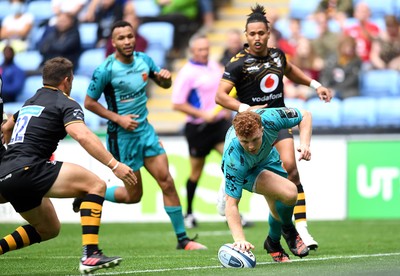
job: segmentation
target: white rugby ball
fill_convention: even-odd
[[[233,247],[233,245],[229,243],[228,243],[221,246],[218,252],[218,258],[220,262],[224,267],[229,268],[254,268],[256,265],[256,259],[254,254],[250,251],[242,251],[237,248]]]

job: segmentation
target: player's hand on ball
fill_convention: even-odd
[[[244,241],[237,241],[233,243],[233,247],[237,248],[238,249],[243,251],[247,251],[251,250],[255,248],[254,245],[247,241],[243,240]]]

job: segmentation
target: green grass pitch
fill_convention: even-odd
[[[199,235],[199,241],[209,247],[206,251],[189,251],[175,250],[176,238],[169,223],[140,223],[132,224],[120,223],[116,224],[106,223],[100,227],[100,246],[107,256],[117,255],[123,257],[121,265],[113,269],[96,270],[95,275],[219,275],[361,275],[400,275],[400,220],[350,220],[345,221],[309,221],[309,230],[320,245],[317,251],[311,251],[309,256],[301,259],[290,254],[292,263],[275,264],[263,248],[263,243],[268,231],[268,224],[264,222],[256,222],[254,227],[245,229],[247,239],[257,247],[253,252],[258,260],[255,269],[232,269],[222,268],[217,258],[217,251],[222,244],[232,242],[229,230],[225,222],[199,222],[199,228],[187,230],[190,236]],[[79,224],[63,224],[60,235],[55,239],[38,244],[0,256],[0,275],[79,275],[78,262],[81,255],[81,230]],[[13,231],[19,225],[13,224],[0,224],[0,237]],[[285,242],[281,243],[288,252]]]

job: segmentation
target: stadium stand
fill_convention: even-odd
[[[386,15],[393,14],[394,2],[393,0],[386,0],[382,1],[374,0],[353,0],[354,7],[357,3],[362,2],[366,3],[369,7],[371,11],[371,18],[382,18]]]
[[[143,0],[133,0],[133,1],[135,8],[136,15],[139,17],[152,16],[156,16],[160,14],[160,9],[158,5],[157,5],[155,1]]]
[[[82,49],[85,50],[91,49],[95,47],[97,39],[97,34],[98,24],[93,22],[84,22],[80,23],[78,28],[80,35]]]
[[[35,25],[39,25],[45,22],[54,16],[51,6],[51,1],[41,0],[35,0],[37,1],[32,1],[28,2],[27,6],[27,10],[28,12],[33,14],[34,15]]]
[[[322,102],[319,98],[315,97],[308,100],[305,104],[305,109],[311,112],[312,116],[312,121],[313,127],[326,129],[327,128],[337,128],[341,126],[342,117],[341,110],[341,101],[335,98],[332,99],[330,103],[326,103]]]
[[[398,71],[392,70],[370,70],[362,73],[360,77],[360,96],[376,97],[375,98],[391,96],[400,96],[400,76]]]
[[[383,127],[400,127],[400,97],[382,97],[384,98],[377,99],[377,125]]]
[[[6,16],[10,13],[10,5],[9,1],[0,1],[0,21]]]
[[[35,50],[30,50],[28,51],[20,52],[15,55],[14,60],[17,65],[23,70],[27,72],[31,71],[35,71],[39,69],[40,64],[42,61],[42,57],[39,51]]]
[[[315,11],[320,1],[321,0],[307,0],[306,4],[303,0],[290,0],[289,4],[289,8],[290,12],[289,13],[290,17],[298,19],[304,19]]]
[[[31,97],[35,94],[37,90],[43,86],[42,77],[41,75],[31,75],[33,76],[28,76],[25,81],[24,87],[22,93],[18,96],[17,101],[22,103],[26,101],[27,99]]]
[[[341,107],[341,121],[343,127],[369,128],[377,127],[377,102],[376,98],[370,97],[351,97],[343,100]]]
[[[146,39],[148,43],[147,47],[146,52],[154,61],[158,66],[162,67],[166,67],[166,58],[168,53],[171,49],[173,45],[174,26],[170,23],[166,22],[150,22],[139,25],[138,29],[138,33]]]
[[[78,66],[77,71],[76,69],[76,74],[81,75],[85,75],[91,77],[96,67],[102,63],[104,61],[105,57],[105,48],[91,48],[93,49],[88,49],[82,52],[79,59]]]

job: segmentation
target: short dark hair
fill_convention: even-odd
[[[67,58],[61,57],[56,57],[46,61],[43,68],[43,74],[42,72],[43,80],[43,85],[58,86],[65,78],[66,77],[71,77],[73,73],[73,63],[69,60]]]
[[[245,28],[247,31],[247,27],[249,23],[260,22],[264,23],[266,25],[267,31],[269,28],[269,22],[266,17],[266,12],[264,7],[258,4],[256,4],[256,6],[251,8],[252,13],[249,14],[246,22],[246,26]]]
[[[132,25],[128,22],[123,20],[119,20],[115,22],[114,22],[111,28],[111,34],[113,33],[116,28],[126,27],[128,26],[132,28],[133,29]]]

